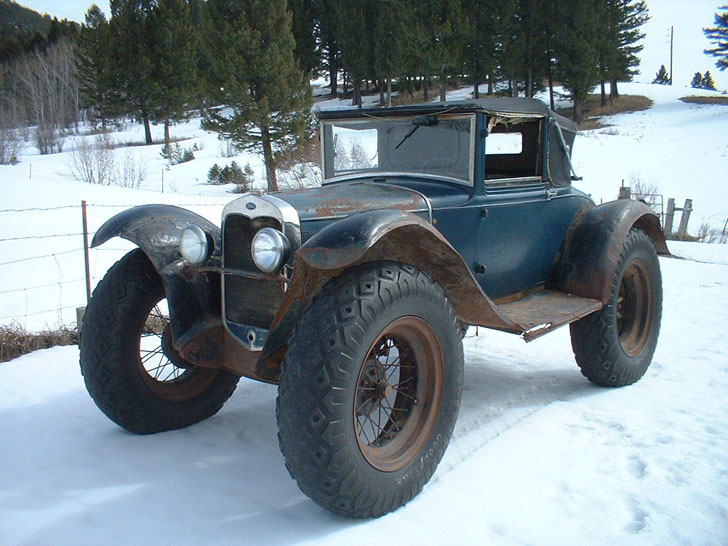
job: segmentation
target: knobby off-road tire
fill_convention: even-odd
[[[302,491],[320,505],[336,513],[351,517],[376,517],[396,509],[416,496],[433,474],[449,442],[457,415],[462,390],[463,364],[461,330],[453,307],[440,287],[417,269],[396,263],[382,262],[361,266],[330,282],[307,308],[293,336],[284,361],[277,399],[277,413],[280,446],[288,469]]]
[[[649,237],[640,229],[633,229],[625,240],[612,283],[609,300],[603,309],[570,325],[572,346],[576,360],[584,376],[594,383],[603,386],[616,387],[632,384],[643,376],[651,362],[656,345],[660,328],[662,308],[662,286],[659,262],[653,245]]]
[[[239,379],[236,375],[220,369],[197,367],[185,361],[172,349],[169,322],[164,307],[166,300],[161,279],[144,253],[138,249],[129,253],[111,268],[95,290],[84,317],[80,343],[80,365],[87,389],[95,403],[113,422],[134,433],[147,434],[186,427],[215,414],[232,394]]]

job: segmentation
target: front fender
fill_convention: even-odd
[[[190,224],[197,224],[212,236],[215,248],[207,265],[220,266],[221,233],[219,228],[201,216],[182,208],[169,205],[142,205],[124,211],[111,218],[100,227],[92,240],[91,247],[97,247],[115,236],[119,236],[132,242],[142,249],[150,260],[163,281],[168,303],[173,342],[176,349],[180,351],[199,334],[221,322],[220,273],[213,271],[200,272],[187,266],[179,252],[179,240],[182,230]]]
[[[392,210],[375,210],[352,215],[328,226],[309,239],[295,254],[293,275],[281,306],[276,315],[256,367],[256,374],[273,381],[277,378],[288,341],[308,304],[320,291],[327,282],[352,267],[368,262],[390,260],[410,265],[426,273],[444,289],[455,308],[459,319],[466,324],[475,324],[512,332],[521,332],[520,327],[502,313],[481,288],[460,255],[433,225],[410,213]]]
[[[599,300],[606,304],[609,298],[612,280],[616,270],[625,239],[632,228],[642,229],[651,239],[657,253],[663,255],[670,255],[660,226],[659,217],[646,205],[638,201],[630,200],[617,200],[583,210],[573,221],[561,249],[553,270],[550,282],[553,288],[565,293]]]

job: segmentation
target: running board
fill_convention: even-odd
[[[580,319],[602,308],[603,304],[598,300],[575,296],[552,290],[544,290],[527,295],[521,299],[510,303],[499,305],[499,310],[520,326],[520,335],[527,343],[555,329]]]

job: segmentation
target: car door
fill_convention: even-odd
[[[479,261],[475,269],[476,277],[487,294],[494,299],[521,293],[545,284],[569,226],[576,213],[586,202],[568,186],[558,188],[550,185],[541,177],[545,148],[541,137],[543,120],[535,120],[501,128],[497,127],[484,138],[484,188],[479,227],[478,240]]]

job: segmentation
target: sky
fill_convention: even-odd
[[[695,72],[710,70],[719,90],[728,90],[728,71],[720,72],[715,65],[714,58],[704,54],[703,50],[711,46],[703,34],[702,28],[713,24],[714,16],[719,7],[726,4],[726,0],[646,0],[651,18],[643,28],[646,35],[644,42],[645,47],[641,54],[641,73],[634,80],[645,84],[651,82],[662,63],[669,69],[670,61],[670,46],[669,41],[670,27],[674,27],[673,69],[674,75],[673,81],[676,86],[689,86]],[[87,8],[93,3],[88,0],[25,0],[18,2],[39,12],[82,22]],[[109,16],[109,0],[97,0],[97,4]]]

